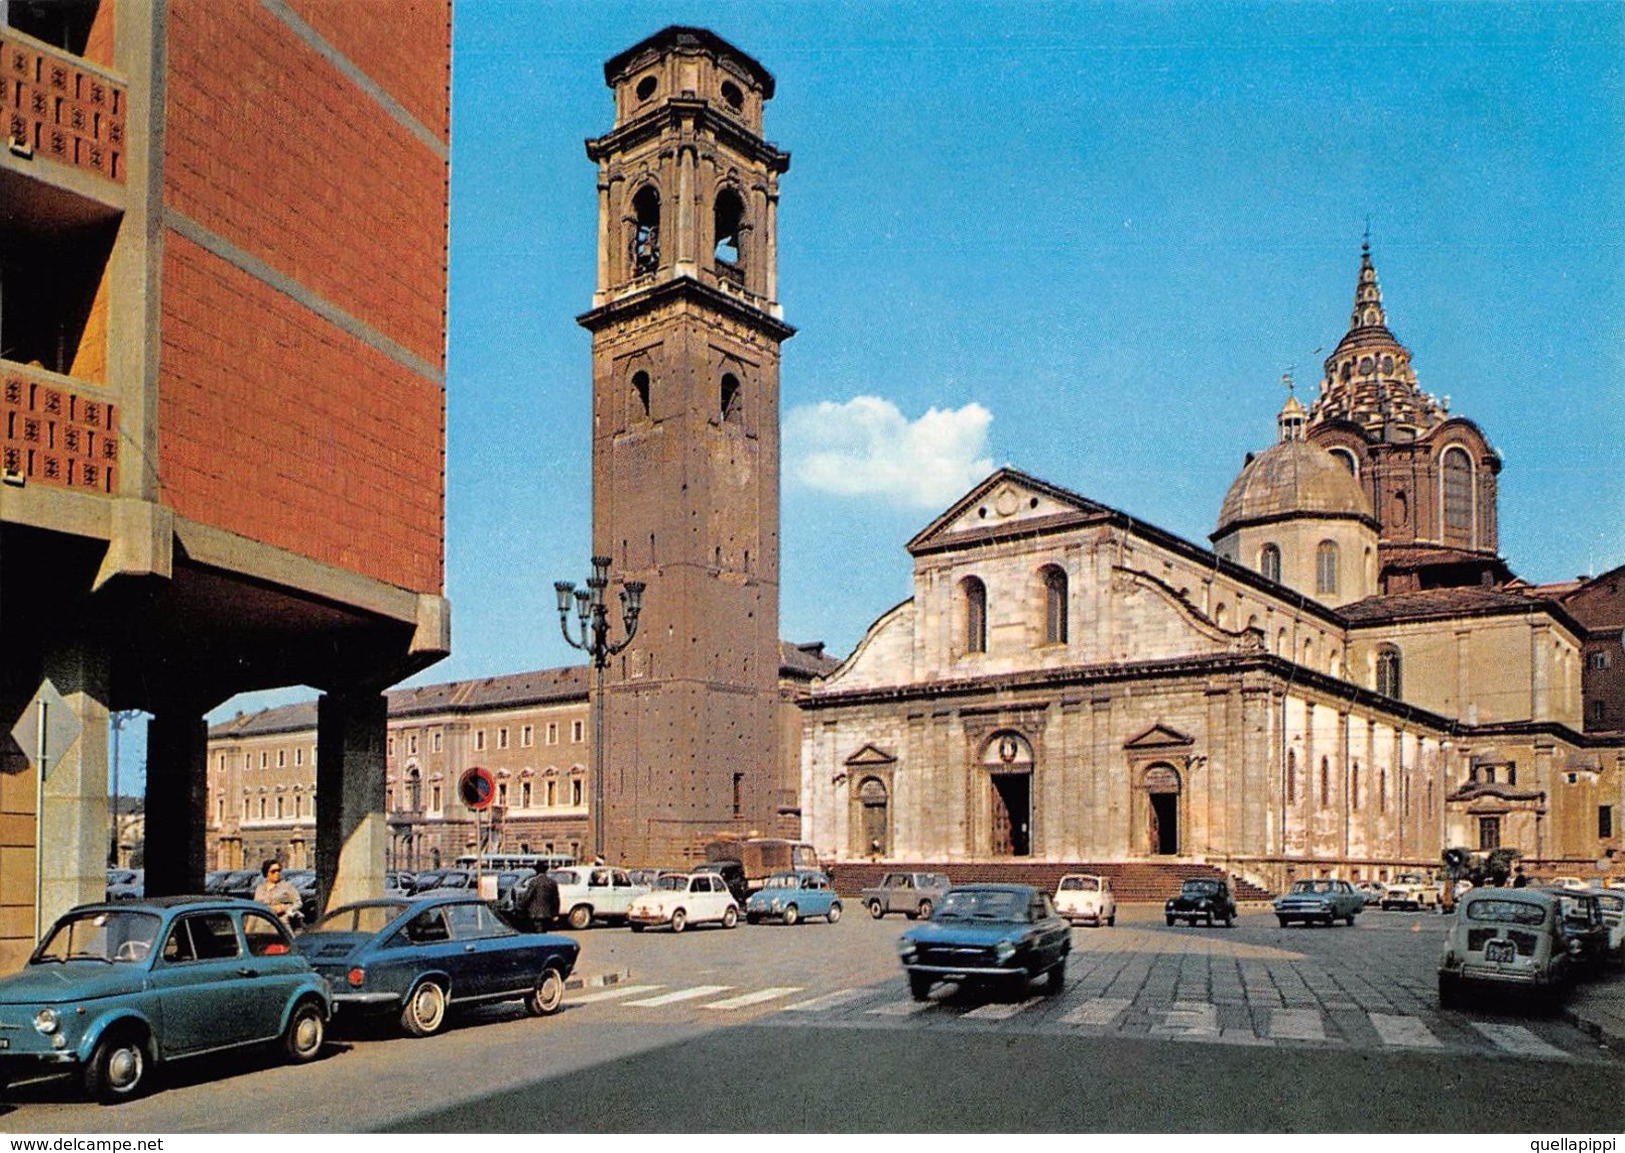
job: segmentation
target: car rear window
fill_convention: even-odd
[[[1465,915],[1471,921],[1497,921],[1540,926],[1546,920],[1546,910],[1542,905],[1508,898],[1490,898],[1470,902],[1465,905]]]

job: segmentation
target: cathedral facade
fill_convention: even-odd
[[[1625,740],[1584,730],[1581,674],[1588,633],[1557,597],[1513,578],[1496,551],[1496,481],[1501,462],[1479,429],[1418,388],[1408,352],[1390,333],[1368,248],[1363,253],[1350,329],[1327,362],[1319,396],[1307,409],[1289,394],[1273,447],[1250,458],[1223,501],[1209,549],[1009,467],[982,482],[909,542],[915,592],[873,624],[853,654],[805,698],[801,766],[803,836],[834,860],[1047,861],[1189,860],[1220,864],[1272,888],[1304,874],[1376,879],[1437,863],[1444,847],[1515,847],[1531,860],[1594,872],[1617,853]]]

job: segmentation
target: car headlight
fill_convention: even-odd
[[[908,961],[913,959],[916,953],[917,949],[916,943],[907,937],[899,939],[897,946],[899,954],[903,960]]]
[[[40,1009],[35,1015],[33,1023],[37,1031],[45,1035],[55,1034],[59,1027],[59,1016],[55,1009],[48,1007]]]
[[[994,946],[994,957],[1001,963],[1009,960],[1017,951],[1016,943],[1008,939],[1002,939]]]
[[[778,912],[781,910],[782,901],[780,898],[774,897],[770,903],[771,911]]]

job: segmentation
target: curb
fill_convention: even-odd
[[[1564,1019],[1595,1039],[1610,1046],[1625,1049],[1625,1032],[1621,1032],[1619,1023],[1607,1024],[1600,1017],[1589,1015],[1583,1010],[1565,1006],[1562,1013]]]
[[[630,969],[622,969],[598,974],[588,977],[574,975],[567,979],[565,983],[566,990],[576,990],[588,988],[598,988],[616,985],[630,979]]]

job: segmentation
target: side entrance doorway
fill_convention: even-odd
[[[1031,813],[1030,792],[1030,773],[994,773],[989,776],[991,791],[991,852],[997,856],[1027,856],[1031,853],[1030,830]]]

